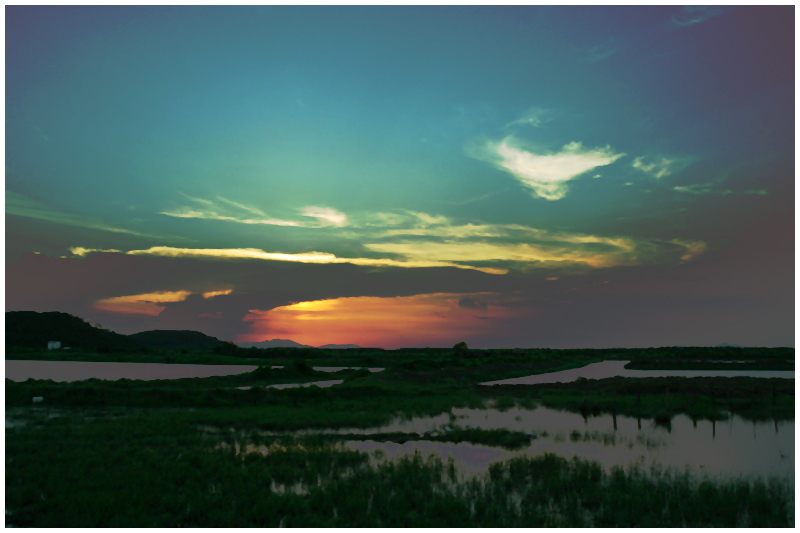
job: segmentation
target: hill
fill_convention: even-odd
[[[311,346],[305,345],[286,339],[274,339],[258,342],[248,342],[238,343],[238,346],[242,348],[249,348],[253,347],[258,348],[314,348]]]
[[[62,347],[100,352],[141,350],[141,346],[126,336],[107,330],[95,327],[79,317],[61,312],[12,311],[5,313],[6,349],[12,348],[47,349],[49,341],[59,341]]]
[[[223,347],[226,343],[214,337],[206,335],[198,331],[186,330],[149,330],[126,336],[141,346],[151,349],[162,350],[205,350],[210,351],[217,347]]]

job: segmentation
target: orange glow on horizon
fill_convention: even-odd
[[[299,343],[314,346],[329,344],[356,344],[363,347],[399,348],[409,346],[449,346],[461,341],[469,342],[471,338],[498,327],[497,319],[519,315],[519,310],[493,304],[492,296],[486,293],[474,294],[443,294],[439,293],[406,297],[383,298],[379,297],[359,297],[301,302],[265,311],[253,309],[243,320],[252,323],[251,331],[237,338],[236,342],[257,342],[275,338],[290,339]],[[476,303],[469,307],[459,306],[459,300],[468,297]]]

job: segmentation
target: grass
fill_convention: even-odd
[[[607,412],[650,419],[667,427],[675,414],[684,413],[696,419],[720,420],[730,411],[750,419],[794,419],[794,380],[750,378],[616,378],[547,385],[479,386],[480,382],[573,368],[608,358],[632,358],[624,351],[582,350],[470,351],[457,357],[450,351],[403,351],[383,355],[363,352],[277,359],[242,358],[213,354],[166,354],[177,362],[222,358],[229,364],[261,364],[259,370],[235,376],[157,381],[5,382],[6,410],[19,410],[27,425],[6,429],[6,491],[7,525],[40,527],[278,527],[516,527],[571,526],[631,527],[722,526],[784,527],[792,524],[793,488],[778,480],[711,480],[683,473],[632,470],[605,472],[596,463],[566,460],[553,456],[519,458],[493,466],[485,478],[460,483],[454,465],[414,456],[394,462],[375,464],[367,454],[344,449],[336,444],[345,440],[466,442],[515,450],[530,445],[532,436],[521,432],[456,427],[430,434],[328,435],[259,437],[258,430],[289,432],[302,429],[382,427],[398,417],[437,416],[455,407],[481,409],[490,402],[501,412],[516,406],[532,408],[539,404],[592,416]],[[332,388],[268,389],[266,385],[340,379],[345,382]],[[246,442],[270,445],[267,455],[236,455],[234,445]],[[315,372],[310,366],[380,366],[386,371],[346,370],[335,373]],[[676,359],[671,352],[642,351],[644,358]],[[203,425],[218,429],[217,435],[197,431]],[[711,355],[739,360],[725,351]],[[32,410],[32,397],[45,399]],[[100,354],[101,360],[114,360],[115,354]],[[584,433],[565,437],[586,440]],[[214,448],[225,441],[229,448]]]
[[[328,443],[311,444],[287,439],[275,441],[266,454],[236,454],[235,447],[218,448],[219,440],[202,438],[189,418],[139,415],[124,419],[54,419],[34,430],[6,430],[6,491],[7,525],[34,527],[394,527],[640,527],[717,526],[785,527],[793,525],[790,506],[794,491],[785,481],[752,479],[716,481],[685,473],[616,469],[608,474],[596,463],[550,456],[518,458],[492,465],[486,476],[460,482],[456,465],[415,455],[371,465],[368,454],[345,450]]]
[[[678,377],[644,378],[626,378],[616,377],[598,380],[579,379],[570,383],[526,385],[502,385],[489,387],[472,387],[473,391],[486,397],[510,397],[530,403],[535,400],[548,407],[581,413],[585,416],[595,416],[605,413],[644,418],[667,419],[679,414],[685,414],[694,419],[718,420],[726,418],[729,411],[749,420],[793,419],[795,412],[794,379],[737,377],[733,378],[705,377],[692,378]]]

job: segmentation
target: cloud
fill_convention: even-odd
[[[218,296],[231,294],[232,290],[233,289],[228,289],[224,290],[203,292],[201,296],[205,299],[209,299]]]
[[[451,201],[448,203],[455,205],[459,205],[459,206],[483,200],[493,196],[499,193],[504,192],[509,189],[499,189],[476,197],[470,198],[466,200],[460,201]]]
[[[348,224],[347,216],[343,213],[331,208],[325,207],[307,206],[301,213],[303,216],[317,218],[321,226],[331,226],[342,227]]]
[[[568,192],[567,182],[594,168],[610,164],[626,154],[615,154],[610,147],[590,149],[584,148],[580,142],[573,142],[566,145],[557,153],[534,153],[515,147],[515,138],[508,137],[501,142],[489,145],[489,149],[501,159],[495,162],[500,168],[512,174],[522,184],[533,189],[533,195],[550,200],[562,199]]]
[[[505,128],[516,126],[521,126],[526,125],[536,127],[541,127],[546,123],[552,121],[551,112],[548,110],[534,107],[524,112],[520,117],[505,125]]]
[[[311,224],[301,221],[272,218],[256,207],[246,205],[220,196],[215,197],[217,201],[194,197],[181,193],[185,197],[197,205],[193,207],[186,206],[169,211],[159,213],[168,216],[182,218],[194,218],[234,222],[244,224],[256,224],[298,227],[313,227],[317,228],[331,226],[342,227],[348,224],[347,215],[329,207],[308,206],[300,210],[302,216],[316,218],[317,224]]]
[[[674,239],[669,241],[685,248],[687,252],[681,256],[681,262],[685,262],[689,261],[699,254],[707,250],[707,243],[700,241],[687,241],[678,239]]]
[[[126,229],[110,226],[104,223],[85,216],[56,211],[41,203],[20,194],[5,190],[5,210],[7,214],[42,220],[64,225],[87,228],[110,232],[127,234],[149,238],[161,238],[154,235],[150,235]]]
[[[675,161],[665,158],[663,158],[659,161],[646,164],[643,161],[644,157],[636,157],[632,164],[632,167],[642,171],[655,177],[656,178],[660,178],[671,174],[669,167]]]
[[[706,183],[704,184],[694,184],[686,186],[676,186],[672,188],[674,191],[696,195],[712,194],[726,196],[735,192],[730,189],[713,189],[713,183]]]
[[[116,252],[131,255],[194,258],[224,261],[252,260],[322,264],[350,264],[367,267],[397,267],[407,269],[417,268],[450,267],[499,275],[508,273],[509,269],[524,271],[551,269],[584,273],[588,270],[660,262],[671,263],[677,261],[673,246],[658,240],[620,236],[606,236],[569,232],[555,232],[517,224],[458,223],[446,216],[406,210],[398,213],[355,213],[350,231],[339,236],[355,239],[356,243],[345,257],[326,251],[311,251],[300,253],[271,252],[256,248],[192,248],[161,246],[124,251],[82,247],[71,247],[72,255],[81,256],[96,252]]]
[[[184,196],[199,206],[193,207],[183,207],[170,211],[159,212],[163,215],[180,218],[194,218],[212,220],[220,220],[248,224],[259,224],[283,226],[303,226],[301,222],[269,218],[260,210],[254,207],[244,205],[217,195],[218,202],[201,198],[194,197],[181,193]],[[258,218],[251,216],[256,214]]]
[[[724,6],[684,6],[678,14],[672,16],[671,20],[674,25],[680,27],[685,27],[703,22],[709,19],[725,13],[729,8]]]
[[[249,248],[245,249],[199,249],[179,248],[159,246],[143,250],[131,250],[123,253],[130,255],[145,255],[181,258],[202,258],[222,260],[233,260],[242,259],[307,263],[330,264],[348,263],[362,266],[385,267],[417,268],[438,267],[453,267],[461,269],[477,270],[488,274],[503,274],[508,273],[506,269],[466,265],[434,259],[430,260],[415,260],[403,261],[391,259],[371,258],[341,258],[329,253],[311,252],[297,254],[271,253],[258,249]],[[74,247],[69,250],[74,254],[81,256],[91,253],[104,252],[119,252],[115,250],[102,250]]]
[[[533,266],[546,268],[579,267],[604,268],[615,266],[637,264],[636,257],[624,250],[614,249],[607,251],[599,251],[571,246],[558,246],[522,243],[514,244],[479,242],[408,242],[364,244],[365,247],[373,251],[398,255],[411,262],[439,261],[465,263],[498,262],[520,263],[524,266]]]
[[[94,304],[94,308],[97,310],[116,313],[135,314],[141,314],[153,316],[157,316],[166,308],[155,304],[170,302],[180,302],[185,300],[192,293],[189,291],[162,291],[152,293],[114,297],[97,300]]]
[[[609,37],[608,43],[594,45],[594,46],[576,49],[583,55],[581,59],[583,62],[596,63],[607,59],[614,55],[623,48],[622,44],[618,42],[615,37]]]

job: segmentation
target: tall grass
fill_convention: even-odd
[[[609,475],[596,463],[575,459],[570,461],[551,455],[517,458],[493,465],[487,475],[460,482],[456,467],[435,458],[425,459],[419,454],[370,465],[368,454],[340,449],[329,443],[280,439],[256,453],[243,454],[243,445],[227,434],[222,437],[230,446],[219,448],[220,440],[204,439],[192,423],[179,417],[168,419],[139,416],[124,420],[54,420],[35,430],[6,430],[6,523],[18,526],[45,527],[167,527],[190,526],[217,527],[524,527],[563,526],[638,527],[717,526],[792,527],[790,508],[794,489],[784,481],[755,479],[719,481],[670,472],[614,469]]]

